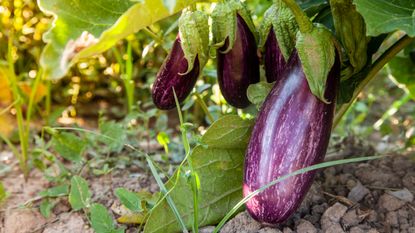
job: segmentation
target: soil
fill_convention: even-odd
[[[392,155],[383,159],[363,163],[343,165],[324,169],[319,172],[313,185],[298,211],[285,223],[274,227],[264,226],[256,222],[245,212],[240,213],[228,222],[223,228],[221,232],[226,233],[288,233],[292,232],[305,233],[315,233],[322,232],[333,233],[342,232],[361,233],[365,232],[396,233],[401,232],[415,233],[415,162],[405,155]],[[33,171],[29,182],[25,182],[17,170],[8,173],[6,177],[0,177],[11,195],[0,208],[0,233],[26,233],[30,232],[45,233],[88,233],[92,231],[84,214],[71,211],[69,203],[63,199],[57,204],[49,218],[45,219],[38,211],[39,201],[37,197],[39,191],[51,186],[42,176],[41,172]],[[89,180],[94,195],[92,200],[103,204],[116,216],[119,204],[112,191],[119,186],[136,191],[145,189],[151,192],[157,191],[157,186],[149,174],[144,174],[132,176],[123,171],[110,174]],[[215,226],[209,226],[201,229],[202,233],[210,233]],[[354,150],[369,152],[373,149],[360,147]],[[130,226],[126,232],[138,232],[134,226]],[[344,157],[348,154],[338,152],[335,157]],[[28,206],[22,207],[26,203],[33,203],[32,207]]]

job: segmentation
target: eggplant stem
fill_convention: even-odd
[[[342,105],[339,110],[336,114],[333,123],[333,129],[338,125],[340,121],[347,111],[353,104],[358,96],[360,92],[362,92],[365,87],[375,78],[377,73],[398,53],[404,48],[414,41],[415,37],[410,37],[407,35],[405,35],[394,44],[377,59],[373,64],[366,77],[359,84],[355,90],[352,99],[347,103]]]
[[[283,0],[285,3],[291,10],[296,20],[299,27],[300,32],[303,33],[310,33],[313,29],[313,24],[308,17],[300,7],[294,0]]]

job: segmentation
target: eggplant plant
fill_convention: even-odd
[[[250,103],[247,96],[247,89],[249,85],[259,82],[259,60],[257,54],[257,37],[255,28],[248,12],[244,5],[238,1],[231,1],[218,4],[212,14],[212,27],[214,46],[217,50],[216,56],[217,60],[217,73],[219,86],[222,94],[227,102],[231,105],[238,108],[246,108]]]

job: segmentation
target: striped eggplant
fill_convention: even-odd
[[[287,69],[282,73],[280,85],[275,85],[263,104],[255,124],[246,153],[243,192],[246,196],[277,178],[303,168],[322,162],[326,152],[330,136],[335,105],[336,94],[340,77],[340,63],[338,58],[332,67],[327,78],[325,94],[325,99],[331,103],[324,103],[312,93],[304,73],[302,65],[297,53],[293,53],[287,64]],[[269,188],[255,196],[246,203],[247,209],[251,216],[259,222],[271,224],[281,223],[291,216],[300,205],[312,183],[316,172],[310,172],[289,178]]]
[[[188,69],[188,63],[184,55],[183,48],[182,50],[180,37],[178,36],[173,45],[171,52],[165,60],[161,68],[153,85],[152,94],[153,101],[157,108],[165,110],[171,109],[176,106],[173,89],[177,96],[179,103],[183,102],[191,92],[196,83],[200,70],[199,60],[197,56],[192,69],[189,73],[184,74]]]
[[[283,72],[287,65],[287,61],[295,48],[296,35],[298,28],[293,15],[290,10],[281,0],[277,0],[264,14],[264,19],[261,25],[260,30],[261,41],[260,45],[262,48],[266,80],[270,83],[278,80],[278,78]]]
[[[214,40],[217,48],[217,69],[218,81],[221,92],[226,101],[231,105],[238,108],[246,108],[250,103],[247,97],[247,89],[250,84],[259,82],[259,60],[257,52],[256,32],[248,12],[239,1],[229,1],[218,5],[212,14],[213,24],[212,28]]]
[[[189,11],[185,10],[182,14],[179,20],[179,34],[173,44],[172,50],[163,63],[158,73],[152,89],[152,98],[155,105],[160,109],[166,110],[174,108],[176,105],[174,95],[175,92],[180,104],[183,102],[191,92],[196,83],[197,79],[200,75],[203,68],[208,60],[209,40],[208,17],[203,13],[199,11]]]

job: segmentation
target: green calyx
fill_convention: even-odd
[[[352,0],[330,0],[330,4],[336,33],[342,44],[348,57],[349,63],[350,63],[348,67],[342,71],[342,78],[346,79],[363,69],[368,60],[367,53],[367,45],[369,40],[366,34],[366,25],[362,16],[357,12],[356,8],[353,4]]]
[[[326,83],[329,73],[335,62],[336,51],[335,40],[330,31],[322,25],[318,24],[315,24],[311,32],[306,33],[298,32],[297,37],[296,48],[303,67],[303,69],[311,91],[315,96],[323,102],[328,104],[329,102],[325,99],[324,95],[326,88]]]
[[[306,14],[301,9],[295,0],[282,0],[291,10],[297,22],[299,29],[297,33],[296,48],[301,61],[303,70],[311,91],[318,99],[327,104],[329,103],[324,96],[326,88],[326,84],[329,73],[335,62],[336,51],[337,43],[334,37],[328,29],[324,25],[318,24],[313,24]]]
[[[211,15],[212,19],[213,48],[217,49],[222,48],[225,44],[227,38],[229,40],[228,47],[219,52],[225,53],[229,52],[233,48],[236,37],[237,25],[237,15],[239,15],[245,22],[253,34],[257,41],[257,34],[256,30],[249,13],[245,5],[238,0],[232,0],[224,2],[218,3],[215,8]]]
[[[260,36],[260,47],[263,47],[267,39],[269,33],[271,29],[274,30],[278,43],[279,47],[284,58],[287,61],[295,47],[296,35],[298,28],[295,18],[292,12],[285,4],[282,0],[277,0],[275,4],[274,4],[265,12],[263,21],[261,25],[259,30]]]
[[[179,33],[181,41],[181,46],[183,50],[186,59],[188,63],[188,70],[184,73],[182,75],[186,74],[193,70],[194,64],[196,57],[198,57],[200,66],[200,73],[203,68],[208,61],[209,45],[209,35],[208,16],[204,13],[200,11],[194,11],[184,10],[179,20]]]

